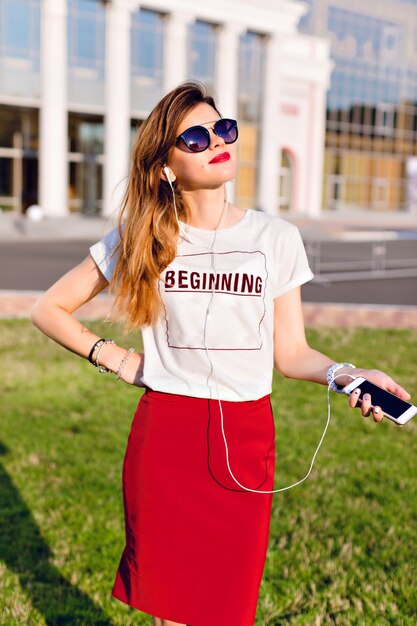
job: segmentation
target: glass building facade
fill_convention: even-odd
[[[327,103],[325,169],[323,189],[323,209],[334,210],[416,211],[417,207],[416,179],[417,163],[417,2],[413,0],[382,0],[378,2],[365,2],[358,0],[309,0],[310,10],[300,23],[301,31],[330,38],[334,67]]]

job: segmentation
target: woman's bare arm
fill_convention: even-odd
[[[32,311],[31,318],[33,322],[42,332],[61,345],[73,352],[86,358],[95,342],[100,338],[80,323],[72,314],[84,304],[92,299],[109,284],[91,257],[89,256],[67,273],[51,286],[35,305]],[[111,344],[105,344],[100,353],[100,363],[115,373],[126,353],[124,348]],[[134,354],[129,358],[122,378],[127,382],[137,384],[141,375],[142,355]]]
[[[331,358],[309,346],[305,334],[300,288],[296,288],[275,300],[274,317],[274,367],[285,377],[310,381],[327,385],[327,370],[335,362]],[[406,400],[410,399],[410,394],[385,373],[375,369],[364,369],[345,367],[338,370],[337,374],[344,375],[336,381],[341,385],[346,385],[352,380],[346,375],[354,372],[354,377],[363,376],[383,388]],[[371,403],[371,398],[363,402],[362,407],[363,414],[367,414]],[[355,406],[357,399],[350,397],[349,406]],[[382,416],[374,413],[374,419],[379,422]]]
[[[326,384],[327,380],[327,370],[334,362],[331,358],[311,348],[308,344],[306,339],[301,299],[300,288],[296,288],[275,300],[274,315],[274,366],[284,377],[300,379]],[[347,379],[346,384],[351,381]]]

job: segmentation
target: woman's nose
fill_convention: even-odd
[[[218,135],[214,132],[213,128],[209,128],[210,136],[210,142],[209,149],[215,149],[215,148],[220,146],[224,146],[225,144],[224,140]]]

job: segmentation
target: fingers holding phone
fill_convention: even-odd
[[[383,418],[383,414],[380,406],[372,406],[372,398],[370,394],[366,393],[361,397],[361,389],[358,387],[351,392],[348,403],[351,408],[360,407],[362,415],[365,417],[372,415],[374,422],[380,422]]]
[[[399,425],[404,425],[413,417],[417,414],[417,407],[362,377],[358,377],[351,383],[344,388],[343,392],[349,395],[349,407],[360,407],[363,416],[372,415],[375,422],[380,422],[384,415]]]

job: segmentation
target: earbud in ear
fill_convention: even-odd
[[[172,181],[171,181],[169,168],[166,165],[163,169],[163,171],[169,183],[171,184]]]
[[[188,234],[181,225],[178,217],[178,213],[176,203],[175,192],[173,184],[171,178],[170,170],[168,166],[164,166],[162,170],[168,182],[172,192],[173,201],[173,205],[176,219],[181,237],[187,241],[188,243],[193,244],[193,242],[190,238]]]

